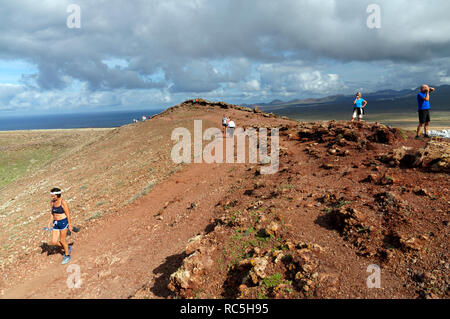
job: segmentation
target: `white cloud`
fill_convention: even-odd
[[[345,84],[341,83],[338,74],[328,74],[318,70],[314,70],[313,68],[302,63],[278,63],[274,64],[265,64],[260,66],[259,69],[262,86],[267,90],[281,94],[284,96],[292,96],[300,93],[319,94],[327,95],[339,93],[345,86]]]
[[[81,8],[81,29],[67,29],[66,24],[68,0],[29,1],[24,0],[1,2],[2,22],[0,29],[0,61],[25,61],[37,69],[33,73],[24,74],[22,80],[29,93],[9,90],[7,95],[0,95],[0,101],[5,107],[35,105],[40,108],[67,103],[73,107],[85,105],[130,105],[147,102],[151,105],[197,95],[236,100],[262,97],[272,99],[282,96],[329,95],[358,85],[370,90],[385,86],[410,86],[417,81],[448,83],[449,72],[441,73],[450,54],[450,23],[448,17],[450,2],[445,0],[425,2],[417,0],[377,1],[381,8],[382,29],[367,29],[367,2],[356,0],[339,1],[335,0],[245,0],[212,1],[200,0],[173,0],[95,1],[81,0],[77,1]],[[362,69],[370,70],[376,61],[389,74],[373,77],[355,76],[361,84],[351,82],[352,70],[347,69],[337,72],[328,69],[349,62],[359,62]],[[86,85],[86,91],[73,92],[73,82]]]
[[[243,87],[244,91],[259,91],[261,88],[261,86],[258,80],[254,79],[249,81],[248,81],[244,83]]]

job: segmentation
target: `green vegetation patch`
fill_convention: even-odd
[[[0,152],[0,189],[1,189],[12,182],[23,177],[28,173],[39,168],[44,164],[50,161],[50,160],[59,152],[50,147],[40,147],[42,148],[37,148],[18,150]]]
[[[264,278],[262,284],[265,287],[269,288],[273,288],[283,283],[283,276],[282,274],[277,272],[271,276]]]

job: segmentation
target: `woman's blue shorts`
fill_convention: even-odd
[[[64,230],[68,228],[68,220],[66,217],[65,219],[59,220],[54,220],[53,223],[53,230]]]

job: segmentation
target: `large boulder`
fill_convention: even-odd
[[[424,154],[423,150],[402,146],[401,148],[397,148],[386,154],[383,154],[377,157],[377,159],[384,163],[388,164],[391,166],[395,167],[399,166],[412,168],[413,167],[418,167],[422,163]]]
[[[387,144],[391,144],[394,139],[394,137],[392,133],[389,130],[385,129],[377,129],[374,133],[369,139],[372,139],[374,142]]]
[[[444,140],[440,141],[436,141],[432,140],[427,145],[424,150],[424,157],[422,163],[422,167],[426,168],[434,172],[445,172],[450,173],[450,143]]]
[[[434,172],[450,172],[450,144],[446,141],[435,141],[431,140],[425,148],[419,149],[404,146],[393,150],[386,154],[382,154],[376,158],[380,161],[394,167],[398,166],[410,168],[417,167],[421,167]]]
[[[170,276],[170,282],[167,287],[172,291],[178,293],[181,298],[192,298],[195,290],[199,288],[204,282],[213,265],[213,261],[211,257],[214,247],[205,248],[201,235],[189,239],[185,253],[189,256],[184,259],[181,267]]]
[[[255,106],[253,110],[254,113],[263,113],[263,112],[259,107]]]

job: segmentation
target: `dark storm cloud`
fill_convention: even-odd
[[[316,92],[322,87],[324,91],[338,89],[339,77],[333,74],[322,74],[322,69],[316,63],[319,58],[331,59],[337,63],[351,61],[385,61],[399,63],[402,76],[414,71],[414,65],[433,61],[445,63],[450,51],[450,25],[448,18],[450,2],[442,0],[427,1],[409,0],[390,1],[384,0],[375,1],[381,5],[381,29],[369,29],[365,23],[369,14],[366,10],[371,1],[351,0],[341,1],[279,0],[202,0],[180,1],[171,0],[95,1],[6,1],[1,3],[0,46],[0,59],[22,59],[38,67],[37,75],[27,75],[28,85],[36,85],[42,90],[62,89],[71,85],[74,79],[86,84],[89,90],[142,89],[166,89],[172,93],[209,92],[240,83],[244,87],[258,87],[275,92],[293,92],[301,90]],[[81,6],[81,29],[70,29],[66,27],[67,5],[74,2]],[[120,59],[127,62],[125,67],[107,67],[107,59]],[[298,67],[298,63],[307,63],[307,67]],[[448,78],[448,71],[440,77]],[[222,63],[226,68],[216,67]],[[395,73],[395,67],[389,70]]]

